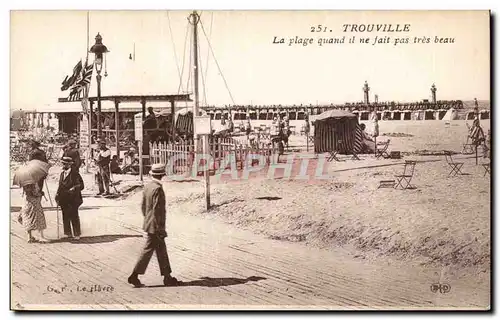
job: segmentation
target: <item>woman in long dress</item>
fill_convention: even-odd
[[[44,236],[43,232],[46,228],[46,222],[45,217],[41,203],[42,195],[41,191],[37,183],[33,183],[35,184],[30,184],[23,187],[23,190],[25,194],[25,200],[22,207],[19,217],[19,221],[24,227],[28,235],[28,242],[31,243],[37,241],[32,235],[33,230],[39,231],[40,235],[40,239],[38,241],[43,242],[49,242]]]

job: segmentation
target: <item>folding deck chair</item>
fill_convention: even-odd
[[[404,170],[402,175],[396,175],[396,183],[394,188],[396,189],[401,186],[402,190],[409,189],[415,189],[415,187],[414,186],[410,184],[413,177],[415,165],[416,165],[416,161],[412,160],[406,160],[405,163]]]
[[[388,141],[377,143],[376,155],[376,159],[378,159],[381,157],[385,158],[390,158],[390,156],[388,152],[388,148],[390,143],[390,139],[386,140]]]
[[[491,167],[490,169],[490,163],[485,163],[481,165],[484,167],[485,171],[483,176],[486,176],[486,174],[491,174],[490,171]]]
[[[399,175],[395,175],[396,180],[384,180],[380,181],[378,188],[392,188],[396,189],[400,186],[402,190],[409,189],[414,189],[415,187],[410,184],[413,177],[414,169],[417,161],[410,160],[406,160],[404,166],[403,174]]]
[[[327,162],[330,162],[334,160],[339,162],[341,161],[337,156],[339,151],[336,149],[337,150],[329,151],[330,155],[327,160]]]
[[[345,147],[346,153],[352,155],[351,160],[360,160],[360,159],[355,151],[353,149],[355,148],[351,148],[351,150],[347,150],[347,147]],[[337,141],[339,148],[337,149],[342,149],[343,144],[344,146],[344,141],[342,140],[338,140],[338,143]]]
[[[455,162],[452,157],[452,153],[449,151],[445,151],[445,158],[448,164],[451,168],[451,170],[448,176],[448,177],[452,176],[453,177],[459,174],[463,175],[461,169],[464,163],[462,162]]]
[[[330,162],[334,160],[338,161],[338,162],[342,161],[337,156],[342,148],[343,144],[343,140],[338,140],[336,149],[332,151],[330,151],[330,155],[327,161]],[[352,155],[351,159],[354,160],[360,160],[360,159],[356,153],[352,150],[350,150],[348,154],[350,153]]]

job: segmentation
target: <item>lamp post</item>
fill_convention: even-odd
[[[97,123],[98,139],[100,139],[102,135],[101,110],[101,81],[102,77],[101,74],[103,63],[103,58],[105,53],[109,52],[106,46],[102,42],[102,36],[98,33],[95,39],[95,44],[90,48],[90,52],[95,54],[95,58],[94,62],[97,73],[96,77],[97,83]]]

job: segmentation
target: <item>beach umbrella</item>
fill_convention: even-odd
[[[18,186],[23,187],[30,184],[35,184],[48,174],[49,168],[49,164],[42,161],[36,160],[31,160],[26,164],[22,166],[15,172],[13,180],[13,184]]]

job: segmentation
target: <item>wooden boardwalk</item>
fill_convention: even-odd
[[[83,238],[77,243],[56,241],[48,244],[28,244],[25,240],[24,229],[16,222],[17,212],[11,212],[11,307],[16,310],[35,309],[204,309],[431,309],[439,308],[486,309],[489,305],[489,288],[478,286],[473,279],[451,280],[440,270],[421,269],[371,265],[335,252],[310,248],[303,245],[272,240],[240,230],[212,219],[190,216],[181,209],[169,211],[167,244],[174,276],[186,283],[181,287],[162,287],[156,257],[152,258],[148,272],[140,279],[147,287],[136,289],[127,284],[126,280],[132,269],[144,240],[141,233],[142,217],[137,206],[120,206],[120,201],[102,199],[98,207],[82,207],[81,214]],[[47,237],[56,239],[55,211],[46,211],[48,225]],[[451,292],[444,294],[430,292],[430,284],[438,282],[451,284]],[[13,199],[12,205],[18,205],[19,200]]]

